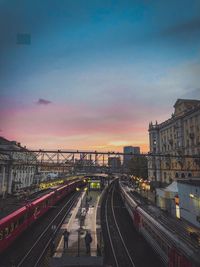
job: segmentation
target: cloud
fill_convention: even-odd
[[[188,89],[188,91],[182,96],[188,98],[200,99],[200,88],[197,88],[193,89]]]
[[[198,33],[196,32],[200,32],[200,20],[199,18],[197,19],[191,20],[184,23],[177,24],[168,28],[163,31],[160,32],[160,34],[163,38],[163,36],[169,37],[171,36],[173,37],[177,37],[179,38],[180,36],[185,37],[195,36],[193,35]]]
[[[45,99],[41,99],[41,97],[37,102],[38,105],[47,105],[53,102],[50,101]]]

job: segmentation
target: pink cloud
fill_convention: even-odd
[[[126,140],[128,135],[128,141],[131,138],[141,143],[145,147],[148,137],[147,129],[149,120],[149,114],[154,113],[153,108],[143,107],[137,105],[118,103],[107,104],[96,106],[92,106],[81,104],[73,105],[75,104],[58,105],[53,103],[50,105],[33,105],[20,107],[6,108],[0,110],[1,116],[1,124],[4,131],[4,136],[11,139],[19,140],[27,145],[36,146],[38,145],[43,147],[51,145],[51,147],[59,143],[64,145],[64,138],[77,136],[77,139],[68,139],[68,147],[75,147],[84,146],[84,143],[91,146],[93,136],[98,136],[93,145],[102,145],[109,147],[108,142],[117,138],[121,140]],[[82,141],[82,144],[78,136],[84,135],[86,141]]]

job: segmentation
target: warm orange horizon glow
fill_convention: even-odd
[[[48,143],[42,144],[42,142],[38,144],[21,142],[21,146],[26,146],[28,149],[33,150],[40,150],[38,149],[47,150],[58,150],[56,149],[65,150],[82,150],[89,151],[87,150],[93,151],[106,152],[110,151],[109,152],[115,151],[113,152],[123,152],[123,147],[126,146],[139,146],[140,148],[141,153],[146,153],[149,151],[149,147],[148,144],[136,143],[128,143],[125,145],[112,145],[108,144],[98,145],[89,145],[91,144],[78,146],[74,145],[66,145],[64,142],[63,144],[58,142],[57,145],[55,142],[54,145],[52,143]]]

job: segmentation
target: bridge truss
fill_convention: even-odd
[[[49,170],[54,171],[52,170],[63,172],[68,169],[98,169],[108,169],[108,162],[109,158],[119,158],[122,160],[123,156],[127,155],[131,157],[145,157],[154,164],[154,162],[159,160],[161,164],[164,162],[166,167],[164,168],[168,169],[172,160],[176,159],[180,166],[184,166],[184,163],[189,159],[196,164],[200,166],[200,155],[165,154],[151,153],[138,154],[118,152],[103,152],[97,151],[65,150],[28,150],[23,148],[18,150],[0,149],[0,161],[8,164],[17,165],[22,165],[37,166],[41,170],[45,171]],[[154,168],[156,166],[151,166]]]

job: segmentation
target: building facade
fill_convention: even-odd
[[[0,157],[0,194],[5,195],[6,193],[11,194],[32,186],[34,181],[34,177],[36,172],[36,162],[37,160],[34,153],[30,152],[24,147],[14,141],[10,141],[0,136],[0,146],[1,150]],[[25,163],[27,162],[32,162],[32,165]],[[25,152],[17,152],[22,149]],[[12,150],[12,152],[8,152],[8,150]]]
[[[8,169],[9,165],[8,164],[9,160],[9,156],[4,154],[1,154],[0,152],[0,195],[3,195],[4,197],[6,190],[7,185]]]
[[[121,158],[119,157],[109,157],[108,160],[108,165],[111,172],[119,172],[121,169]]]
[[[129,154],[130,154],[130,153],[134,155],[135,154],[140,154],[140,147],[129,146],[125,146],[123,149],[123,152]],[[126,166],[127,166],[128,162],[134,157],[131,155],[124,155],[123,160],[123,165]]]
[[[171,118],[159,124],[157,122],[153,125],[152,121],[149,125],[149,133],[150,155],[148,158],[148,173],[149,179],[160,185],[161,184],[168,184],[179,178],[185,178],[200,177],[200,101],[196,100],[178,99],[174,106],[174,113]]]
[[[200,227],[200,176],[199,179],[191,179],[186,181],[181,179],[177,181],[178,187],[178,192],[180,211],[180,217],[190,222],[198,227]]]

